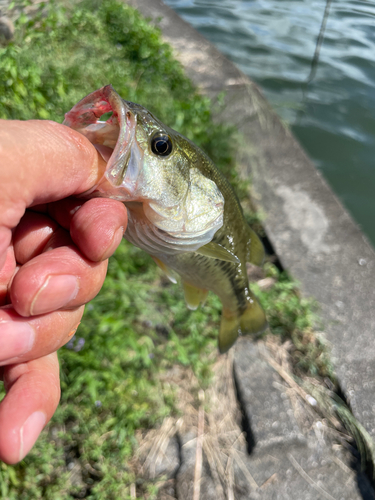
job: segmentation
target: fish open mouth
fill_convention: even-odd
[[[103,192],[107,196],[121,200],[128,197],[128,192],[122,193],[121,189],[131,152],[131,147],[134,139],[136,127],[136,117],[127,107],[125,103],[110,84],[88,95],[75,105],[65,116],[64,124],[84,135],[98,150],[107,163],[107,167],[104,177],[111,184],[105,183],[106,187],[100,185],[94,187],[92,191]],[[105,121],[100,121],[101,117],[109,112],[113,114]]]

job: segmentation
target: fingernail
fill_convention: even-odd
[[[19,460],[22,460],[28,453],[31,449],[35,443],[40,433],[43,429],[46,422],[46,415],[40,411],[36,411],[27,419],[20,430],[20,439]]]
[[[36,295],[33,300],[30,309],[30,315],[36,315],[46,313],[59,309],[66,305],[77,296],[79,288],[78,279],[72,275],[49,275],[45,282]]]
[[[5,361],[19,356],[30,351],[33,346],[35,338],[35,332],[31,325],[25,322],[9,321],[0,323],[0,364]]]

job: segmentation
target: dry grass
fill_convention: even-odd
[[[238,405],[233,375],[233,350],[226,355],[220,358],[213,367],[214,374],[212,383],[206,391],[199,389],[197,380],[189,369],[176,370],[168,382],[176,388],[180,417],[176,418],[167,417],[159,429],[153,429],[143,435],[138,435],[139,447],[135,466],[137,473],[150,479],[156,479],[156,468],[166,457],[165,453],[169,443],[177,434],[184,435],[194,433],[196,442],[196,454],[193,491],[193,499],[198,500],[200,496],[200,487],[203,471],[203,455],[209,468],[210,475],[214,482],[217,500],[234,499],[234,470],[235,464],[242,471],[249,484],[249,489],[257,489],[258,487],[241,458],[241,454],[246,448],[246,440],[241,427],[241,412]]]
[[[194,436],[186,445],[195,444],[195,461],[192,467],[190,498],[197,500],[201,497],[201,483],[208,475],[213,482],[217,500],[235,500],[235,470],[240,470],[246,481],[248,491],[262,491],[268,483],[277,479],[277,474],[273,476],[263,485],[258,484],[252,476],[242,458],[246,452],[246,439],[241,426],[241,411],[238,404],[233,374],[233,364],[234,350],[216,362],[213,368],[214,375],[210,387],[204,391],[200,389],[198,381],[190,369],[176,368],[164,377],[177,393],[179,417],[167,417],[159,429],[153,429],[146,433],[138,436],[139,447],[134,466],[137,475],[157,482],[163,492],[163,486],[171,482],[171,476],[164,479],[157,476],[157,468],[168,459],[166,452],[170,441],[178,436]],[[302,431],[307,434],[313,431],[317,436],[325,439],[329,436],[331,442],[350,448],[351,435],[340,420],[334,402],[328,397],[332,393],[312,378],[296,379],[293,375],[292,359],[290,353],[293,347],[289,340],[282,344],[279,338],[269,334],[266,340],[258,342],[260,353],[280,376],[280,382],[275,382],[289,396],[296,419]],[[167,500],[175,497],[162,493],[158,500]],[[348,467],[336,457],[340,467]],[[291,457],[292,465],[298,468]]]
[[[296,419],[301,429],[306,432],[323,419],[334,429],[340,433],[344,431],[343,425],[336,417],[333,412],[330,412],[320,404],[314,396],[317,393],[312,394],[313,388],[318,386],[317,380],[311,377],[304,376],[303,379],[296,379],[293,375],[294,372],[290,352],[293,348],[291,341],[281,342],[279,337],[272,336],[268,336],[264,344],[260,349],[261,354],[264,358],[280,376],[283,381],[287,384],[288,388],[286,391],[292,405]],[[351,436],[345,435],[346,439],[349,440]]]
[[[375,445],[370,435],[352,413],[345,401],[341,400],[334,391],[335,388],[329,380],[325,380],[326,384],[312,377],[305,376],[297,379],[293,376],[292,358],[290,353],[294,346],[288,341],[282,345],[279,338],[272,336],[268,336],[261,354],[288,385],[287,393],[291,401],[295,416],[300,427],[305,433],[313,429],[318,438],[324,434],[330,437],[331,441],[338,443],[349,450],[353,451],[352,445],[354,440],[360,454],[363,469],[367,469],[375,478]],[[341,462],[341,466],[346,466]]]

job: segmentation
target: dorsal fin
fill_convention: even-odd
[[[250,263],[257,266],[261,266],[263,263],[265,257],[265,253],[263,245],[260,239],[256,233],[247,225],[247,251],[246,262]]]

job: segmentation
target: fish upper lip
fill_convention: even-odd
[[[112,85],[107,85],[89,94],[75,105],[65,116],[64,124],[86,136],[94,144],[108,145],[102,132],[110,131],[111,138],[110,145],[112,149],[112,143],[116,140],[112,153],[108,161],[104,177],[110,183],[111,188],[107,185],[105,189],[100,189],[100,185],[103,179],[89,192],[100,191],[111,197],[124,201],[129,198],[129,191],[123,183],[135,136],[136,124],[136,117],[128,107],[125,102],[113,88]],[[114,113],[107,121],[100,122],[99,118],[104,114],[111,111]],[[116,138],[117,128],[119,133]]]

